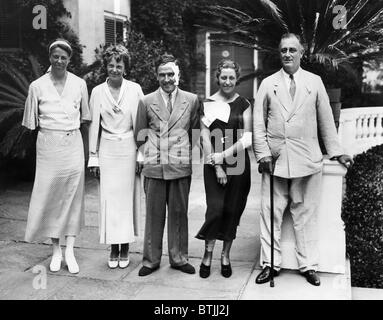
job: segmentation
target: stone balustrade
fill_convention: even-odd
[[[353,156],[361,153],[375,146],[383,143],[383,107],[366,107],[362,108],[353,108],[341,110],[339,131],[339,135],[343,148],[344,146],[345,153],[349,154]]]

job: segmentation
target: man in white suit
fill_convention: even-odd
[[[254,137],[253,146],[262,176],[261,203],[261,264],[263,269],[256,279],[257,284],[269,282],[272,272],[275,277],[279,274],[282,260],[280,242],[282,218],[284,212],[288,205],[292,216],[296,241],[296,251],[299,268],[309,283],[317,286],[321,283],[316,271],[318,267],[318,256],[316,222],[316,209],[318,205],[321,182],[323,158],[318,141],[318,129],[323,140],[330,159],[335,159],[348,168],[353,162],[351,157],[343,154],[338,138],[327,93],[320,77],[304,70],[299,65],[304,52],[299,36],[290,33],[282,36],[279,49],[282,65],[282,69],[263,80],[261,84],[255,100],[254,111]],[[270,172],[274,175],[274,236],[275,259],[274,270],[271,270],[270,204]]]

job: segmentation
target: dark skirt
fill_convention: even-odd
[[[207,210],[205,216],[205,222],[196,236],[197,239],[208,240],[219,239],[217,240],[228,241],[235,239],[238,225],[242,214],[245,208],[251,184],[250,169],[250,160],[246,151],[244,171],[241,174],[227,175],[228,180],[227,184],[223,186],[217,182],[215,169],[209,165],[204,165],[204,180],[206,196]]]

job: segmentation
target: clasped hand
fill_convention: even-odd
[[[208,155],[207,158],[207,164],[214,166],[218,164],[222,164],[224,159],[224,156],[222,152],[220,153],[213,153]]]
[[[136,174],[140,174],[142,172],[143,166],[143,161],[136,161]]]
[[[95,178],[99,178],[100,176],[100,171],[99,167],[90,167],[89,169],[91,173]]]
[[[258,172],[261,173],[269,173],[269,174],[273,173],[274,169],[273,159],[271,156],[267,156],[260,159],[258,168]]]
[[[342,155],[337,158],[338,162],[348,169],[354,164],[354,162],[353,160],[349,155],[345,154],[343,155]]]
[[[98,167],[90,167],[89,170],[94,177],[99,178],[100,176],[100,168]],[[136,174],[140,174],[143,168],[143,162],[139,161],[136,161]]]

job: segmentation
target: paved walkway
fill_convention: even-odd
[[[204,242],[193,237],[202,224],[206,207],[201,166],[195,165],[190,194],[189,219],[189,249],[190,263],[196,267],[197,275],[187,275],[170,268],[168,263],[166,233],[164,237],[164,253],[160,269],[147,277],[138,276],[142,256],[144,217],[143,213],[141,223],[141,235],[131,247],[131,265],[126,269],[110,270],[107,266],[107,258],[109,254],[109,246],[98,244],[98,181],[90,176],[86,180],[86,225],[77,240],[75,253],[80,267],[80,273],[76,275],[70,274],[65,266],[57,273],[48,272],[51,253],[50,241],[31,243],[25,243],[23,239],[26,225],[27,211],[32,187],[32,183],[20,183],[5,190],[0,193],[0,299],[89,299],[168,300],[197,300],[282,299],[350,299],[349,276],[322,274],[322,286],[313,287],[294,271],[284,271],[276,280],[276,286],[273,290],[267,285],[255,285],[254,280],[259,271],[259,233],[260,179],[254,159],[252,159],[252,185],[246,209],[243,215],[231,253],[233,276],[227,280],[220,275],[220,255],[222,243],[218,242],[213,256],[212,273],[208,279],[201,279],[198,275],[198,269],[204,249]]]

